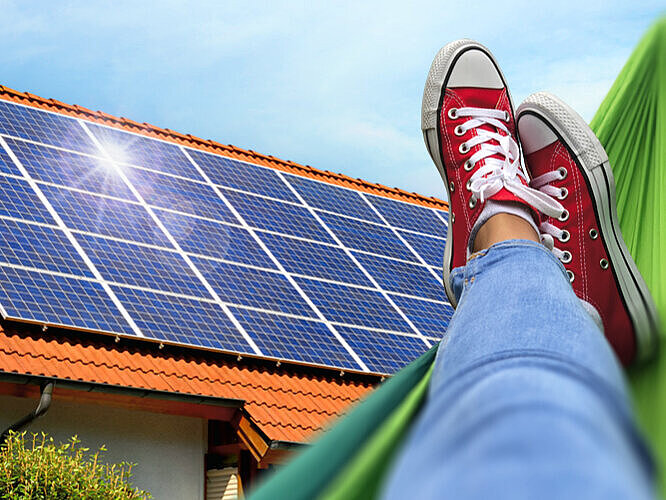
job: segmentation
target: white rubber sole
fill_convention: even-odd
[[[527,114],[534,115],[544,121],[569,148],[578,162],[592,192],[593,201],[600,226],[600,235],[610,258],[612,269],[635,329],[637,350],[635,361],[642,361],[650,357],[656,350],[658,338],[658,328],[659,322],[656,307],[648,288],[626,246],[620,228],[616,205],[615,182],[607,155],[599,140],[587,124],[573,109],[553,95],[543,92],[539,92],[528,97],[519,107],[516,114],[516,123]]]
[[[448,190],[449,182],[441,152],[441,140],[438,126],[440,113],[443,101],[443,92],[455,61],[466,51],[474,49],[483,51],[493,63],[507,91],[509,101],[512,111],[513,106],[506,81],[498,65],[491,52],[483,45],[472,40],[462,39],[447,44],[439,51],[432,62],[425,85],[422,104],[422,130],[426,147],[442,178]],[[443,281],[447,297],[453,307],[457,308],[457,302],[449,281],[451,270],[451,265],[453,242],[452,224],[454,224],[455,214],[450,211],[449,224],[445,246],[443,266]]]

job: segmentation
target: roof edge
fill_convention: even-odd
[[[0,99],[15,102],[88,120],[151,137],[169,141],[219,154],[233,158],[295,174],[373,194],[434,208],[448,210],[449,206],[447,202],[433,197],[429,197],[397,188],[391,188],[378,183],[374,183],[342,174],[319,169],[287,160],[230,145],[222,144],[212,140],[207,140],[145,123],[139,123],[127,118],[118,117],[99,111],[93,111],[78,105],[71,105],[52,99],[43,98],[27,92],[22,92],[0,85]]]

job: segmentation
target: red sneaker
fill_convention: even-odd
[[[542,192],[558,199],[565,210],[559,218],[547,217],[541,225],[542,240],[564,264],[572,286],[578,297],[594,307],[601,317],[606,336],[624,365],[651,355],[656,346],[657,317],[655,304],[623,240],[619,227],[616,207],[614,179],[606,153],[598,139],[580,116],[562,101],[546,93],[536,93],[527,98],[517,110],[517,124],[527,165],[533,179],[531,185]]]
[[[471,237],[492,210],[484,211],[487,200],[517,203],[546,213],[557,214],[561,208],[550,197],[528,187],[528,178],[520,163],[519,146],[515,139],[515,123],[512,103],[504,78],[491,53],[479,43],[469,40],[458,40],[447,45],[438,52],[430,68],[424,91],[422,109],[422,128],[427,148],[449,191],[450,217],[444,257],[444,285],[451,304],[456,308],[456,301],[449,283],[450,269],[465,265]],[[496,213],[502,211],[512,213],[513,203],[504,203],[501,210],[488,206]],[[529,216],[529,210],[520,207],[519,212]]]

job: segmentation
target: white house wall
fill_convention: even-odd
[[[54,400],[47,414],[31,424],[26,430],[33,432],[45,431],[58,440],[66,440],[76,433],[82,441],[82,445],[94,450],[103,444],[107,446],[106,461],[111,462],[126,461],[139,464],[134,471],[134,485],[151,492],[155,500],[204,500],[204,458],[206,443],[206,424],[203,419],[173,416],[137,411],[133,411],[89,404],[79,404]],[[37,400],[0,395],[0,432],[36,407]]]

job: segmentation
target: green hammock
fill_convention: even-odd
[[[666,221],[666,17],[650,29],[629,59],[592,121],[591,126],[607,150],[616,179],[618,212],[625,241],[653,295],[662,318],[666,316],[666,239],[661,230]],[[396,450],[409,429],[425,398],[435,355],[435,347],[387,381],[339,421],[315,443],[253,491],[250,500],[308,500],[315,499],[364,500],[376,498]],[[654,448],[659,462],[666,465],[666,352],[662,352],[650,363],[634,369],[630,373],[639,419]],[[661,350],[666,350],[666,341],[661,341]]]

